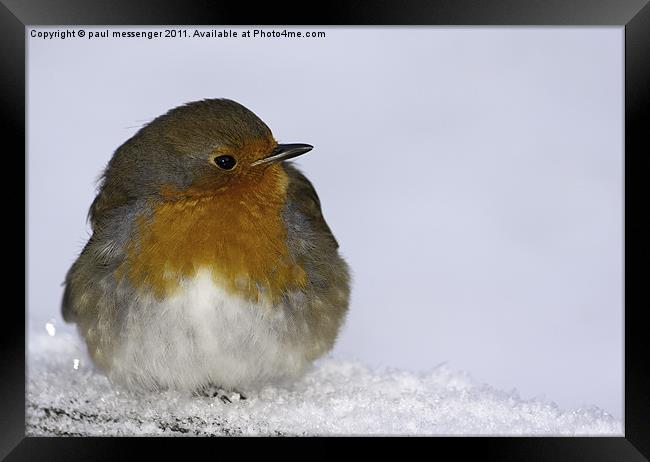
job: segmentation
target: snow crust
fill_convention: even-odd
[[[477,382],[468,374],[443,364],[426,373],[417,374],[393,369],[371,369],[359,363],[329,357],[318,362],[304,378],[286,388],[270,386],[258,391],[247,391],[245,400],[235,393],[229,395],[230,403],[212,397],[194,396],[169,391],[144,395],[134,393],[111,384],[105,376],[93,366],[80,339],[75,334],[59,333],[46,327],[47,333],[29,335],[28,355],[26,433],[30,436],[118,436],[306,435],[603,435],[622,436],[623,424],[602,409],[596,407],[563,410],[547,399],[521,399],[516,390],[505,392]]]

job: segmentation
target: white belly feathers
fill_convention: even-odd
[[[216,284],[208,270],[200,270],[194,278],[185,282],[176,295],[160,302],[148,295],[133,302],[122,330],[122,339],[114,355],[109,375],[111,379],[132,387],[143,387],[149,389],[172,388],[192,390],[207,385],[244,390],[265,382],[282,382],[300,376],[308,364],[300,340],[309,334],[307,326],[295,319],[286,309],[253,303],[227,292]]]

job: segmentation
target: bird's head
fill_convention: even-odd
[[[190,103],[173,109],[149,123],[118,149],[108,165],[104,177],[104,188],[108,194],[122,195],[124,199],[155,197],[171,199],[192,196],[218,195],[233,189],[249,188],[253,190],[267,177],[278,174],[278,163],[310,151],[312,146],[305,144],[278,144],[267,125],[252,112],[237,102],[225,99],[208,99]]]

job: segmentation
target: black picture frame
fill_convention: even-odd
[[[154,1],[82,0],[0,0],[0,53],[3,69],[0,73],[0,91],[2,98],[4,160],[16,162],[14,167],[5,163],[4,179],[17,181],[16,187],[5,186],[5,205],[18,204],[15,192],[22,186],[25,196],[22,222],[18,212],[5,218],[4,229],[23,237],[27,253],[26,188],[29,179],[16,173],[26,165],[25,136],[25,53],[26,27],[38,25],[200,25],[223,24],[397,25],[468,26],[480,25],[563,26],[620,26],[625,28],[625,267],[625,416],[623,437],[480,437],[445,438],[375,439],[371,445],[389,455],[405,442],[431,451],[448,450],[459,460],[470,454],[489,460],[643,461],[650,457],[650,382],[648,354],[650,348],[643,315],[648,306],[647,295],[641,293],[647,280],[650,228],[634,218],[647,214],[648,191],[641,176],[648,173],[650,114],[648,103],[650,91],[650,6],[647,0],[465,0],[386,2],[351,2],[347,5],[323,4],[285,6],[272,2],[255,6],[217,3],[205,0],[192,2],[177,0]],[[47,438],[25,437],[25,315],[13,303],[6,301],[2,312],[4,329],[0,338],[0,456],[10,460],[128,460],[136,447],[148,451],[150,460],[156,453],[172,454],[171,449],[188,443],[188,438]],[[291,439],[291,444],[329,444],[333,439]],[[219,448],[236,444],[237,439],[221,439]],[[11,262],[9,274],[18,276],[20,266]],[[205,439],[192,439],[194,444],[207,448]],[[273,444],[288,444],[290,439],[273,439]],[[6,293],[14,286],[7,280]],[[25,262],[25,308],[27,289]]]

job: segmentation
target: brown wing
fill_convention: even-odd
[[[111,210],[124,205],[128,202],[128,197],[122,192],[108,187],[104,184],[102,184],[101,188],[90,207],[88,213],[88,218],[91,224],[92,229],[94,230],[100,218],[107,210]]]
[[[339,247],[338,243],[323,216],[321,206],[320,200],[312,184],[294,165],[284,162],[283,166],[289,178],[289,185],[287,195],[288,201],[302,213],[306,216],[314,230],[323,238],[331,242],[335,249]]]
[[[99,244],[92,236],[79,256],[67,273],[64,284],[65,288],[61,302],[61,312],[65,322],[76,322],[78,314],[94,309],[101,294],[102,288],[98,281],[104,278],[114,265],[111,260],[116,260],[110,252],[110,246]]]
[[[75,321],[78,315],[96,308],[99,298],[106,290],[110,291],[114,290],[115,280],[109,277],[121,263],[125,257],[124,247],[130,232],[130,228],[133,218],[136,214],[124,209],[108,209],[100,210],[99,214],[91,207],[90,217],[92,222],[93,234],[76,260],[67,273],[64,284],[65,288],[61,305],[61,310],[64,320],[71,322]]]

